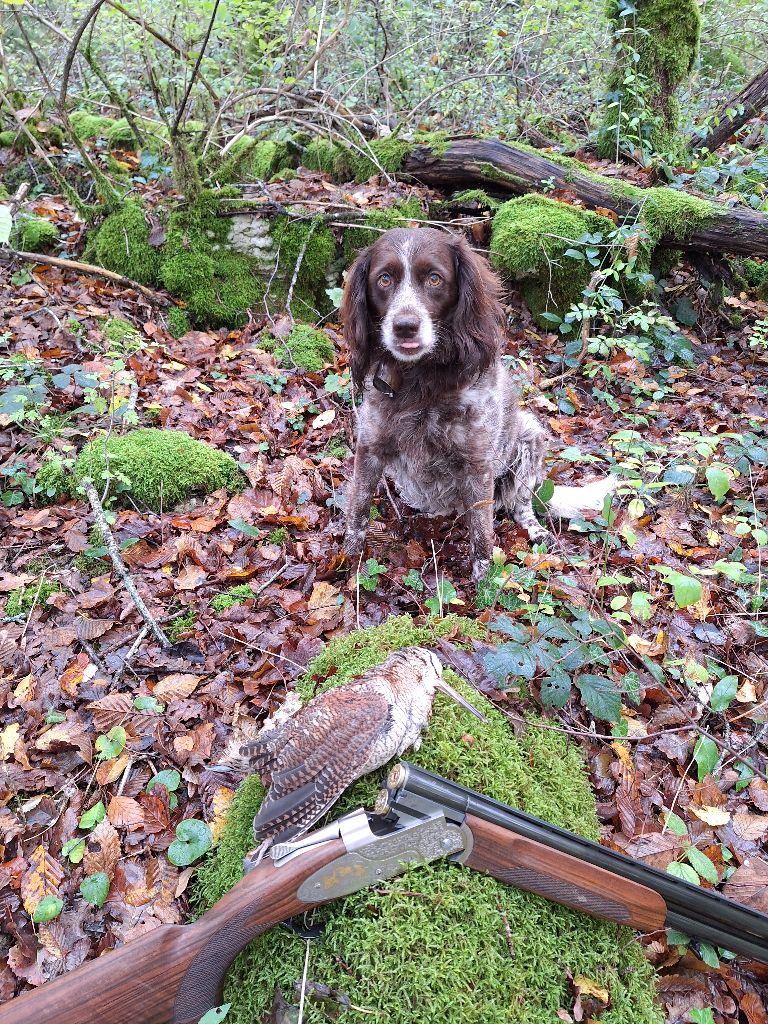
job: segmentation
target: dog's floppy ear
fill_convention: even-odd
[[[457,235],[452,241],[456,263],[458,295],[454,315],[454,336],[462,351],[457,354],[472,376],[482,373],[497,357],[499,351],[504,314],[500,299],[501,285],[496,275],[491,269],[486,260],[474,252],[463,237]]]
[[[372,358],[372,326],[368,311],[367,284],[371,258],[370,247],[360,252],[347,274],[341,308],[344,327],[344,337],[350,353],[350,368],[353,381],[356,387],[362,390]]]

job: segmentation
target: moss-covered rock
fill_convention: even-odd
[[[326,365],[333,362],[336,354],[333,344],[325,333],[305,324],[296,324],[290,333],[285,338],[278,340],[263,339],[262,346],[273,351],[278,365],[284,368],[295,368],[308,372],[319,372]]]
[[[330,312],[333,307],[324,291],[328,286],[327,275],[336,255],[336,242],[330,230],[319,218],[313,221],[292,220],[283,216],[272,221],[272,233],[273,244],[278,256],[278,273],[282,282],[282,294],[277,290],[278,298],[286,299],[289,286],[297,266],[299,266],[292,299],[292,311],[295,316],[307,319],[317,319],[317,314]]]
[[[455,865],[440,861],[347,897],[311,914],[312,922],[323,927],[322,940],[311,944],[309,978],[343,992],[354,1006],[366,1008],[366,1020],[392,1024],[551,1024],[558,1010],[571,1006],[568,975],[584,974],[607,988],[612,1004],[601,1016],[602,1024],[660,1024],[662,1016],[653,1003],[652,971],[631,933],[558,906]],[[558,733],[531,728],[519,738],[513,735],[504,717],[466,684],[452,679],[487,714],[488,722],[480,723],[447,699],[437,696],[432,721],[419,751],[408,755],[413,762],[595,840],[599,834],[595,809],[579,750]],[[316,692],[315,679],[324,679],[320,689],[341,684],[383,660],[388,652],[411,644],[434,645],[437,635],[484,632],[477,623],[450,617],[431,626],[418,627],[406,616],[333,640],[310,667],[297,688],[305,701]],[[297,935],[276,927],[250,944],[231,967],[225,990],[232,1024],[261,1020],[269,1010],[277,986],[291,1003],[295,1001],[294,982],[301,978],[305,945]],[[240,787],[218,846],[197,874],[196,897],[200,910],[208,907],[239,879],[242,856],[252,844],[251,822],[264,793],[255,775]],[[333,817],[361,804],[371,807],[381,773],[356,783],[333,813]],[[305,1005],[305,1022],[315,1024],[328,1020],[327,1006],[309,1000]],[[515,955],[509,953],[504,920],[510,924]]]
[[[505,202],[494,216],[490,249],[491,261],[495,267],[521,282],[520,286],[535,320],[543,326],[548,322],[541,315],[547,311],[561,315],[579,300],[590,279],[591,270],[588,262],[564,255],[587,233],[606,236],[615,229],[610,219],[543,196],[527,195]]]
[[[45,252],[51,249],[59,239],[59,232],[57,227],[46,219],[30,214],[22,213],[17,218],[10,240],[13,247],[23,251],[38,252]]]
[[[154,510],[171,508],[194,493],[206,494],[224,487],[231,492],[243,489],[245,479],[233,458],[180,431],[141,428],[120,436],[100,437],[85,445],[70,472],[64,472],[60,461],[54,459],[44,464],[38,472],[36,482],[37,491],[43,494],[49,491],[74,497],[83,479],[87,477],[101,484],[108,473],[110,480],[109,493],[119,499],[129,497],[139,504]]]
[[[138,143],[133,130],[127,119],[123,117],[113,122],[105,131],[105,138],[108,145],[111,149],[122,148],[132,148]]]
[[[632,152],[638,148],[655,152],[673,152],[677,149],[680,111],[677,91],[690,77],[698,52],[701,27],[701,17],[697,0],[637,0],[633,6],[623,0],[607,0],[606,13],[613,29],[616,59],[608,78],[608,96],[605,120],[597,142],[600,155],[608,159],[616,157],[617,144],[620,153]],[[638,127],[629,127],[630,119],[638,120]]]
[[[126,199],[118,209],[105,218],[88,250],[98,264],[141,284],[154,285],[158,283],[161,260],[160,251],[149,244],[150,230],[143,205],[139,199]]]
[[[413,197],[403,202],[386,208],[369,210],[360,226],[347,228],[344,235],[343,249],[346,259],[351,262],[360,250],[373,243],[381,233],[392,228],[415,226],[425,215],[418,198]]]
[[[88,140],[100,137],[106,137],[107,133],[116,123],[114,119],[107,116],[94,114],[84,110],[74,110],[69,115],[69,121],[75,136],[82,141]]]
[[[4,614],[9,617],[13,617],[27,613],[34,607],[44,606],[52,594],[62,591],[61,585],[56,581],[44,579],[42,581],[38,580],[13,591],[8,595],[5,605]]]

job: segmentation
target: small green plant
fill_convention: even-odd
[[[425,589],[425,584],[418,570],[411,568],[404,574],[402,582],[407,587],[419,593],[423,593]]]
[[[369,592],[374,592],[379,585],[380,577],[386,573],[386,566],[381,564],[374,558],[367,559],[361,572],[356,575],[357,584],[365,590]]]
[[[464,601],[460,599],[454,586],[445,576],[441,576],[437,581],[436,586],[436,595],[425,599],[424,604],[434,618],[442,618],[450,612],[450,606],[455,605],[463,605]]]
[[[249,600],[255,599],[256,595],[248,584],[235,586],[223,593],[217,595],[212,598],[210,603],[214,610],[218,612],[224,611],[236,605],[242,604]]]
[[[278,527],[269,532],[267,539],[270,544],[283,545],[288,539],[288,531],[286,527]]]
[[[259,372],[253,375],[253,379],[258,382],[264,384],[275,394],[281,394],[288,381],[287,375],[278,373],[276,374],[271,374],[263,372]]]
[[[178,616],[166,627],[166,635],[168,639],[172,644],[178,642],[183,634],[193,629],[195,625],[195,614],[193,608],[189,608],[184,614]]]
[[[17,589],[11,592],[6,602],[5,615],[13,617],[28,613],[34,607],[45,606],[50,596],[62,590],[61,586],[57,581],[43,579]]]
[[[768,350],[768,319],[759,319],[753,324],[750,331],[749,340],[749,348],[764,351]]]

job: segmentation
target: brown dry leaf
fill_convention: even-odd
[[[65,875],[59,863],[41,843],[33,852],[29,859],[29,867],[22,877],[20,891],[25,910],[31,917],[42,899],[49,895],[56,895]]]
[[[152,834],[161,834],[170,828],[171,815],[168,800],[159,788],[156,792],[141,794],[141,807],[144,815],[143,826],[146,832]]]
[[[749,785],[749,796],[753,803],[761,810],[768,811],[768,782],[756,777]]]
[[[748,857],[728,880],[723,889],[723,894],[729,898],[758,910],[764,913],[768,913],[768,860],[761,857]]]
[[[707,824],[714,827],[726,824],[730,819],[730,813],[720,807],[716,807],[708,805],[697,807],[689,804],[689,812]]]
[[[140,804],[134,798],[122,796],[115,796],[110,800],[107,810],[108,819],[117,827],[124,827],[130,830],[144,825],[144,813]]]
[[[104,872],[111,881],[116,867],[121,857],[121,847],[118,833],[109,820],[105,817],[95,828],[86,839],[86,850],[83,860],[83,867],[86,875]]]
[[[87,653],[81,652],[74,661],[69,665],[60,679],[60,687],[63,693],[71,697],[76,696],[78,687],[84,680],[89,669],[91,678],[95,673],[97,669],[92,665]]]
[[[114,782],[119,779],[130,762],[130,755],[125,751],[116,758],[103,762],[98,767],[96,773],[96,781],[102,786],[106,786]]]
[[[173,673],[160,679],[153,689],[153,695],[158,699],[167,702],[177,699],[184,699],[191,695],[202,680],[202,676],[186,673]]]
[[[35,680],[30,673],[22,679],[13,692],[12,698],[9,702],[9,707],[19,707],[35,699],[36,693]]]
[[[76,629],[78,638],[89,642],[102,636],[108,632],[115,624],[114,620],[82,617],[78,617],[76,621]]]
[[[174,582],[175,587],[177,591],[189,591],[194,590],[205,583],[208,575],[206,570],[200,566],[195,564],[191,564],[184,567],[178,574]]]
[[[36,739],[34,745],[36,749],[44,752],[55,750],[62,746],[68,746],[77,747],[83,760],[90,765],[92,761],[92,741],[77,722],[67,721],[53,726]]]
[[[227,787],[221,787],[213,794],[212,803],[213,820],[210,825],[214,846],[217,842],[225,825],[227,813],[234,796],[234,790]]]
[[[753,841],[759,841],[768,835],[768,815],[756,815],[744,810],[739,810],[734,813],[733,818],[733,827],[735,832],[742,838]]]
[[[573,982],[574,986],[580,994],[590,996],[597,999],[607,1006],[610,997],[607,989],[588,977],[582,975],[574,976]]]
[[[338,598],[340,591],[325,581],[321,581],[314,584],[308,603],[309,612],[308,623],[313,624],[331,619],[337,615],[340,605]]]
[[[101,732],[106,732],[115,725],[124,723],[127,715],[134,711],[133,704],[133,697],[128,693],[117,693],[108,695],[86,704],[86,708],[93,712],[95,728]]]
[[[768,1009],[763,1001],[755,991],[747,991],[739,1000],[739,1007],[747,1019],[748,1024],[768,1024]]]
[[[0,733],[0,762],[3,762],[9,758],[13,752],[16,743],[19,737],[20,727],[19,723],[11,723],[4,728]]]

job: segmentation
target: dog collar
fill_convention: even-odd
[[[382,364],[380,363],[375,370],[372,383],[375,389],[393,399],[401,383],[401,378],[399,372],[393,368],[392,379],[388,380],[381,375]]]

